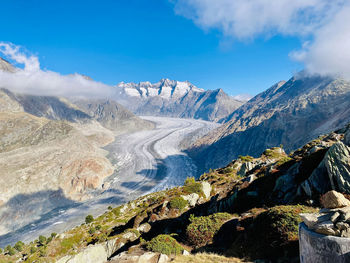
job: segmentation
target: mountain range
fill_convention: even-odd
[[[189,151],[205,170],[222,166],[227,164],[231,158],[235,158],[239,155],[250,155],[257,156],[266,148],[282,145],[287,152],[296,149],[312,138],[331,131],[341,127],[350,121],[350,82],[343,79],[337,79],[329,77],[311,76],[301,72],[287,81],[281,81],[256,96],[226,117],[224,124],[196,142]]]
[[[222,89],[212,90],[207,90],[199,89],[188,81],[184,82],[166,79],[153,84],[149,82],[131,83],[126,83],[122,82],[115,86],[117,92],[115,99],[124,106],[138,115],[148,115],[174,117],[202,119],[210,121],[221,122],[234,110],[241,106],[244,102],[235,99],[225,93]]]

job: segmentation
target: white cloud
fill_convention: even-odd
[[[197,25],[206,30],[214,29],[218,29],[222,32],[224,36],[236,39],[240,41],[252,40],[257,37],[270,37],[274,35],[284,35],[300,37],[304,44],[301,50],[291,54],[293,58],[298,60],[304,63],[307,70],[312,73],[340,75],[350,78],[350,57],[350,8],[349,0],[256,0],[172,0],[175,4],[175,12],[193,20]]]
[[[19,69],[14,73],[0,71],[0,87],[8,89],[17,92],[36,95],[63,96],[66,97],[97,97],[99,98],[112,96],[113,92],[113,88],[107,85],[95,81],[89,80],[78,74],[64,75],[51,71],[45,70],[41,70],[39,61],[37,56],[32,55],[28,55],[22,51],[20,47],[10,43],[0,42],[0,52],[7,58],[15,62],[24,66],[23,69]]]
[[[323,75],[327,74],[345,77],[350,79],[350,6],[346,6],[338,13],[332,21],[315,32],[314,41],[307,43],[306,42],[301,51],[294,52],[290,55],[295,59],[304,63],[307,70],[311,73],[315,73]]]

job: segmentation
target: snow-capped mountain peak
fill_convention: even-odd
[[[158,96],[167,99],[182,97],[191,91],[198,92],[204,92],[204,90],[198,88],[189,82],[184,80],[184,82],[180,81],[172,80],[166,78],[161,80],[158,82],[153,84],[147,81],[138,83],[126,83],[122,82],[117,85],[118,88],[122,89],[122,92],[129,96],[141,98],[146,98]]]

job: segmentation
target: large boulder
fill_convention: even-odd
[[[343,207],[350,206],[350,201],[344,197],[344,195],[333,190],[328,192],[322,196],[320,201],[324,208],[329,208],[331,209],[335,208],[339,208]]]
[[[332,189],[337,190],[344,193],[350,193],[350,147],[346,146],[343,142],[337,142],[330,148],[326,155],[324,160],[332,188]]]
[[[314,232],[308,229],[305,224],[301,223],[299,227],[299,235],[300,257],[300,262],[303,263],[335,262],[343,263],[350,262],[350,243],[348,238],[343,238],[339,237],[322,235]]]

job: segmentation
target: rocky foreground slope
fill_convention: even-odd
[[[332,189],[345,194],[350,194],[350,124],[345,127],[311,141],[296,151],[287,156],[281,147],[266,149],[260,157],[241,156],[227,166],[202,175],[198,182],[189,177],[182,186],[150,194],[116,208],[109,207],[105,213],[95,219],[91,216],[87,216],[85,222],[80,226],[58,235],[54,233],[49,237],[43,237],[29,244],[17,243],[14,247],[8,246],[0,257],[0,261],[51,262],[69,263],[76,262],[170,262],[215,262],[213,257],[220,258],[219,262],[236,262],[254,260],[261,262],[298,262],[298,225],[301,221],[299,214],[317,212],[320,205],[320,196]],[[221,257],[207,254],[207,252],[221,254]]]
[[[324,77],[310,76],[300,73],[286,82],[280,82],[258,95],[236,110],[228,117],[223,125],[195,143],[190,152],[206,170],[210,168],[220,167],[229,163],[231,158],[247,154],[255,156],[259,155],[264,149],[282,144],[287,151],[294,150],[313,138],[341,127],[350,121],[350,83],[341,79],[335,79]]]
[[[163,79],[157,83],[144,82],[138,83],[119,83],[115,88],[117,93],[115,99],[127,108],[139,115],[165,116],[169,117],[192,118],[218,122],[221,121],[236,109],[244,103],[229,96],[221,89],[206,91],[198,88],[189,82],[183,82],[166,79]]]

